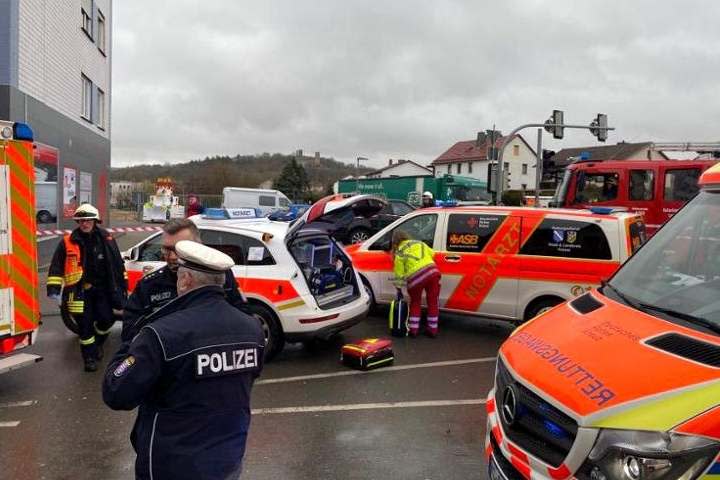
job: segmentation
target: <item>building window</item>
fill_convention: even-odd
[[[520,150],[520,146],[518,145],[513,145],[513,156],[519,156]]]
[[[457,174],[461,174],[461,165],[463,164],[459,163],[456,166],[456,172]]]
[[[82,87],[82,108],[81,113],[81,117],[88,121],[92,121],[92,83],[85,75],[81,75]]]
[[[93,0],[82,0],[81,7],[82,25],[82,29],[92,40],[92,18]]]
[[[528,171],[528,165],[526,164],[522,164],[522,173],[523,175],[527,175]]]
[[[97,114],[96,123],[98,127],[104,130],[105,128],[105,94],[101,89],[97,89]]]
[[[97,30],[97,44],[98,48],[103,54],[105,53],[106,43],[105,18],[103,14],[98,9]]]
[[[472,162],[468,162],[468,174],[472,174]]]
[[[451,166],[453,165],[449,164],[448,163],[447,169],[447,173],[450,174],[451,174]]]
[[[505,171],[509,171],[510,165],[508,162],[504,162],[504,167],[503,167]]]

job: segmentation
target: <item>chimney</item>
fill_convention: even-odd
[[[320,159],[320,152],[315,152],[315,159],[318,160]]]
[[[482,132],[478,132],[477,135],[476,143],[476,147],[480,147],[481,146],[485,143],[486,139],[486,133]]]
[[[388,159],[388,166],[392,166],[393,165],[393,161],[392,159]]]
[[[298,149],[296,152],[296,156],[298,157],[302,157],[303,155],[303,151],[302,149]]]

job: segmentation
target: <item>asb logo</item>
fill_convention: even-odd
[[[560,230],[557,230],[553,229],[553,241],[557,243],[559,243],[563,242],[564,238],[564,231]]]
[[[452,245],[475,245],[478,243],[479,235],[468,234],[460,235],[462,234],[451,234],[448,242]]]

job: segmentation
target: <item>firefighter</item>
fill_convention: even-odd
[[[434,207],[435,205],[433,195],[430,191],[425,191],[422,195],[422,199],[421,208],[425,208]]]
[[[179,240],[191,240],[200,243],[200,234],[198,228],[190,219],[173,219],[166,223],[163,228],[161,250],[162,259],[167,262],[167,265],[143,277],[137,284],[127,302],[123,315],[123,324],[122,337],[123,341],[129,341],[139,330],[134,326],[142,317],[153,312],[170,301],[177,297],[177,274],[178,264],[175,246]],[[226,278],[224,288],[227,300],[234,306],[248,313],[246,300],[240,291],[231,270],[225,272]]]
[[[409,235],[400,229],[393,232],[392,247],[395,278],[394,282],[397,287],[406,286],[410,299],[409,317],[408,321],[409,335],[414,337],[418,335],[420,324],[422,295],[425,291],[427,305],[427,326],[425,333],[432,338],[436,337],[438,333],[439,303],[440,285],[441,274],[433,260],[434,251],[422,241],[410,239]]]
[[[216,250],[196,242],[184,240],[174,245],[178,263],[177,280],[178,297],[144,318],[138,334],[130,341],[123,344],[106,369],[103,385],[103,400],[113,410],[131,410],[139,406],[137,418],[130,438],[136,453],[135,479],[176,480],[193,479],[222,480],[239,478],[250,420],[250,395],[253,382],[260,374],[263,363],[264,336],[259,322],[227,303],[222,286],[226,279],[225,272],[235,264],[230,257]]]
[[[77,322],[81,348],[85,371],[92,372],[97,371],[97,361],[102,358],[102,347],[114,322],[114,310],[122,310],[125,304],[127,288],[127,276],[118,246],[112,236],[105,230],[99,227],[101,221],[98,210],[90,204],[83,204],[74,211],[73,219],[78,223],[78,227],[70,234],[65,235],[55,250],[49,270],[47,285],[47,295],[55,299]]]

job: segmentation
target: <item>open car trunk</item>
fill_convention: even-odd
[[[331,309],[352,302],[360,296],[360,288],[350,259],[338,244],[324,232],[306,230],[295,237],[289,246],[289,250],[300,268],[311,292],[321,309]]]
[[[332,231],[332,218],[341,218],[347,215],[369,217],[380,211],[388,203],[381,198],[369,195],[333,195],[321,199],[310,207],[300,218],[290,226],[286,239],[289,250],[300,268],[312,294],[321,309],[331,309],[352,302],[360,296],[362,285],[359,285],[351,260],[326,231]],[[315,229],[313,223],[322,224],[323,230]]]

